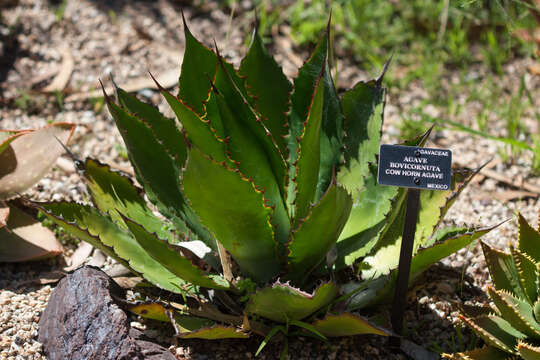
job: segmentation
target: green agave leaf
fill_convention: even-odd
[[[302,320],[328,304],[339,294],[339,289],[337,285],[330,282],[320,286],[311,294],[306,293],[287,284],[276,283],[257,291],[255,294],[251,295],[245,310],[247,313],[258,315],[271,320],[282,323],[292,320]]]
[[[518,215],[519,236],[518,245],[518,249],[532,258],[536,262],[540,262],[540,233],[531,227],[523,216],[519,212]]]
[[[531,345],[522,341],[518,341],[517,350],[518,351],[520,356],[525,360],[540,360],[540,347]]]
[[[131,312],[142,317],[154,320],[166,322],[170,321],[169,317],[166,313],[174,310],[169,309],[158,303],[153,302],[144,303],[128,304],[127,309]]]
[[[479,169],[468,176],[464,178],[457,174],[455,174],[452,180],[452,191],[422,191],[420,197],[420,207],[415,237],[415,246],[412,253],[415,253],[420,246],[429,246],[433,244],[436,238],[432,236],[442,220],[447,211],[464,188],[479,171]],[[399,259],[399,255],[405,208],[404,204],[402,204],[398,218],[392,224],[377,244],[374,250],[374,255],[366,258],[365,262],[371,266],[362,272],[362,277],[367,278],[381,274],[386,274],[391,269],[396,267]]]
[[[331,182],[336,170],[343,163],[344,141],[345,136],[344,119],[340,99],[337,93],[332,76],[328,59],[329,54],[333,52],[332,43],[330,40],[330,22],[325,35],[328,38],[327,43],[327,61],[325,61],[325,69],[323,78],[324,84],[324,97],[320,143],[320,166],[317,189],[315,197],[315,202],[324,194]]]
[[[420,238],[421,246],[425,247],[433,244],[435,239],[432,235],[438,228],[450,208],[455,202],[461,193],[472,180],[488,163],[487,161],[485,164],[470,172],[463,174],[457,172],[453,174],[451,187],[453,191],[449,192],[436,191],[430,192],[423,192],[421,193],[427,195],[425,199],[420,198],[428,205],[425,205],[423,214],[425,221],[419,223],[422,227],[422,232],[418,233],[418,229],[415,237]],[[433,197],[440,199],[440,201],[433,201]],[[434,205],[438,205],[441,204],[443,205],[436,209]],[[426,215],[432,213],[436,215],[429,217]]]
[[[211,326],[215,324],[213,321],[195,316],[184,315],[177,311],[172,309],[168,309],[161,304],[153,302],[148,303],[128,304],[127,309],[131,312],[145,318],[166,322],[170,322],[171,321],[167,312],[172,312],[176,326],[180,333],[187,333]]]
[[[257,190],[253,183],[239,173],[205,157],[198,149],[192,148],[189,153],[188,160],[183,177],[183,189],[192,206],[200,217],[202,221],[223,246],[227,249],[243,271],[258,281],[265,281],[276,275],[279,271],[279,265],[276,254],[276,244],[270,220],[273,210],[265,205],[265,199],[261,191]]]
[[[288,238],[290,227],[290,222],[285,203],[281,193],[283,190],[283,178],[281,183],[276,182],[276,178],[270,165],[266,154],[260,143],[243,122],[239,121],[239,117],[235,116],[226,103],[224,97],[217,93],[212,94],[218,104],[219,109],[225,133],[227,134],[227,148],[229,156],[235,161],[237,166],[241,173],[250,178],[257,187],[264,190],[264,196],[268,201],[268,205],[275,208],[272,218],[272,223],[275,227],[278,241],[282,243],[286,242]]]
[[[342,232],[339,237],[337,244],[338,257],[335,265],[337,270],[353,264],[356,260],[363,257],[368,254],[377,242],[379,235],[387,223],[387,215],[392,219],[395,212],[391,215],[392,203],[392,199],[398,202],[402,200],[397,196],[400,188],[389,186],[382,186],[377,183],[377,168],[373,166],[370,174],[365,181],[365,191],[360,191],[353,203],[351,212]]]
[[[518,339],[523,339],[527,337],[515,329],[505,320],[495,315],[481,316],[474,318],[469,318],[459,315],[460,319],[481,337],[487,344],[511,354],[516,354],[515,348],[517,344]]]
[[[335,243],[349,215],[352,204],[352,199],[345,189],[333,183],[317,204],[313,206],[307,216],[291,234],[291,239],[288,245],[289,252],[288,257],[289,276],[294,280],[300,282],[323,260],[330,249]],[[316,243],[313,239],[317,239]]]
[[[535,271],[536,278],[535,282],[537,291],[537,295],[538,293],[539,295],[538,299],[540,299],[540,262],[538,263],[536,263],[536,273]]]
[[[523,290],[520,283],[518,271],[511,255],[490,247],[487,243],[481,242],[483,253],[493,282],[497,290],[506,290],[521,298],[526,298],[526,294]]]
[[[287,166],[272,133],[267,129],[260,115],[251,107],[247,96],[244,89],[239,86],[240,82],[243,86],[243,80],[235,73],[234,69],[221,58],[218,53],[219,67],[216,74],[215,85],[220,94],[222,94],[228,107],[235,116],[239,124],[242,124],[256,141],[258,146],[266,155],[266,159],[265,163],[269,163],[273,171],[276,182],[279,186],[280,191],[283,198],[285,197],[285,185],[287,177]],[[245,174],[255,178],[255,174]]]
[[[198,114],[203,114],[204,102],[206,101],[211,85],[207,79],[213,79],[217,65],[217,59],[216,54],[201,43],[193,36],[188,27],[182,14],[184,26],[185,44],[185,49],[179,82],[179,91],[178,96]]]
[[[454,198],[464,188],[454,182],[459,179],[454,178],[453,189],[458,189],[454,191],[422,191],[420,195],[420,206],[417,225],[415,235],[415,245],[413,251],[414,254],[420,246],[430,246],[434,240],[432,236],[437,227],[448,208],[450,199]],[[363,271],[361,276],[368,278],[382,274],[386,274],[393,268],[397,267],[401,242],[405,208],[404,204],[402,204],[399,217],[392,224],[388,231],[382,236],[381,240],[374,248],[374,255],[367,257],[364,261],[370,265],[370,268]]]
[[[174,316],[174,320],[177,327],[180,333],[188,333],[202,329],[206,327],[210,327],[215,325],[215,322],[208,319],[186,315],[182,315],[177,312],[175,312]]]
[[[487,228],[480,229],[454,228],[450,230],[442,231],[436,238],[436,244],[428,248],[421,249],[412,259],[411,264],[411,271],[409,281],[410,286],[420,274],[429,268],[431,265],[463,248],[495,228],[499,225]],[[382,276],[371,282],[368,287],[351,298],[347,310],[354,310],[390,301],[394,293],[395,286],[397,279],[397,270],[393,270],[388,276]],[[350,284],[344,288],[346,292],[353,291],[357,284]]]
[[[510,246],[510,251],[519,275],[519,281],[527,300],[529,304],[533,305],[537,298],[537,290],[536,286],[537,272],[537,266],[533,259],[512,246]]]
[[[187,203],[180,189],[180,170],[176,165],[173,159],[157,139],[152,130],[144,121],[130,114],[110,100],[105,93],[105,99],[123,138],[129,153],[129,157],[139,181],[143,186],[148,197],[158,208],[161,213],[171,220],[180,231],[184,230],[186,225],[195,232],[200,239],[213,249],[217,249],[215,241],[208,232],[200,223],[197,217]]]
[[[325,64],[327,60],[328,42],[328,37],[326,34],[319,42],[311,56],[299,70],[297,78],[294,81],[294,89],[291,98],[291,109],[289,115],[289,135],[288,139],[289,155],[289,163],[292,164],[296,162],[298,153],[298,141],[304,130],[304,123],[308,116],[312,101],[313,96],[320,81],[321,70],[325,69]]]
[[[175,293],[182,293],[186,283],[169,271],[161,264],[152,258],[136,241],[131,235],[122,229],[109,219],[101,214],[93,207],[72,203],[31,203],[37,208],[43,212],[47,217],[57,224],[63,227],[66,231],[98,248],[130,269],[136,274],[144,278],[150,282],[162,288]]]
[[[399,253],[400,241],[402,233],[405,209],[405,200],[408,192],[405,188],[401,188],[391,191],[387,189],[383,190],[384,186],[379,186],[376,182],[376,177],[374,169],[373,172],[373,179],[375,191],[385,192],[388,197],[382,199],[384,208],[390,208],[384,216],[380,213],[373,219],[377,225],[355,236],[359,240],[357,244],[359,250],[347,255],[351,263],[369,251],[377,256],[393,258],[388,264],[397,263],[397,259],[392,257]],[[363,274],[364,278],[372,278],[372,273],[383,272],[388,272],[389,268],[383,264],[380,269],[374,268],[369,264],[372,262],[377,263],[378,260],[369,257],[365,259],[365,264],[368,265]],[[414,139],[404,142],[409,146],[423,146],[431,132],[431,128],[428,131]],[[372,188],[363,189],[361,193],[372,192]],[[346,241],[353,245],[355,241]],[[371,237],[374,232],[375,240]],[[420,214],[419,221],[422,221]],[[358,202],[359,201],[355,201],[355,206]],[[363,195],[358,197],[361,199]],[[417,227],[417,235],[419,227]]]
[[[141,274],[133,269],[128,262],[116,254],[112,246],[105,245],[98,236],[91,234],[88,229],[76,224],[74,216],[68,216],[72,213],[75,213],[85,211],[92,213],[98,217],[102,216],[93,208],[74,203],[39,203],[29,202],[28,204],[39,210],[52,221],[74,236],[89,243],[94,247],[100,250],[126,267],[136,274],[140,276]],[[64,215],[65,212],[69,215]],[[120,233],[123,233],[120,228]],[[77,208],[82,207],[82,209]]]
[[[323,106],[324,84],[321,77],[316,85],[315,90],[303,130],[299,138],[298,150],[298,156],[296,164],[296,176],[294,180],[296,184],[295,211],[294,216],[296,226],[301,219],[307,216],[311,204],[314,199],[317,188],[317,179],[320,163],[320,136]]]
[[[347,119],[361,119],[350,124],[346,120],[347,128],[358,126],[358,130],[348,130],[348,136],[346,145],[350,155],[346,157],[347,165],[340,168],[338,175],[338,182],[343,185],[351,192],[354,202],[350,217],[338,241],[338,258],[336,262],[336,267],[341,268],[352,264],[358,259],[368,254],[377,243],[385,237],[394,238],[399,236],[402,230],[403,223],[394,221],[402,209],[406,195],[406,189],[377,185],[377,167],[369,162],[375,162],[380,138],[380,131],[384,101],[384,89],[374,81],[367,83],[360,83],[343,98],[344,111]],[[404,143],[409,146],[423,146],[431,132],[432,128],[421,135]],[[355,149],[356,156],[363,156],[362,161],[351,158],[350,149]],[[358,134],[370,134],[367,139]]]
[[[463,189],[465,182],[460,178],[458,174],[454,174],[452,181],[452,191],[421,191],[420,196],[420,208],[418,218],[419,218],[415,235],[415,242],[423,247],[432,245],[434,239],[432,236],[449,208],[451,199],[456,199]]]
[[[250,94],[252,100],[251,105],[262,115],[264,123],[273,136],[281,152],[285,156],[287,153],[287,145],[284,138],[287,133],[287,121],[286,114],[289,109],[290,94],[292,90],[292,85],[283,73],[281,68],[267,52],[258,32],[258,27],[256,26],[253,33],[249,49],[239,68],[239,75],[245,77],[245,83],[248,94]]]
[[[59,141],[63,144],[67,144],[76,126],[70,123],[53,123],[43,128],[33,131],[24,131],[18,135],[13,136],[4,141],[1,145],[4,149],[0,153],[0,199],[6,199],[16,195],[25,191],[36,183],[49,171],[56,161],[58,157],[65,152]]]
[[[534,317],[532,306],[527,302],[515,297],[503,290],[498,291],[488,285],[488,293],[503,318],[511,324],[513,328],[530,337],[538,339],[540,338],[540,326]]]
[[[421,146],[421,147],[425,146],[425,145],[435,126],[436,125],[433,125],[429,128],[423,133],[411,139],[404,140],[400,145],[411,146]]]
[[[447,359],[456,360],[511,360],[511,358],[507,352],[502,351],[495,347],[489,346],[485,346],[485,347],[465,352],[456,353],[452,354],[442,354],[443,358]]]
[[[540,316],[540,299],[538,300],[536,300],[533,306],[534,315],[537,322],[539,322]]]
[[[211,81],[214,79],[219,62],[219,55],[205,46],[194,37],[187,26],[185,18],[183,18],[186,46],[180,74],[180,85],[178,97],[198,114],[205,114],[205,111],[211,113],[216,113],[215,109],[207,109],[206,101],[210,92],[211,87]],[[234,81],[237,87],[241,90],[243,95],[247,97],[247,93],[244,87],[244,80],[237,74],[232,65],[225,63],[226,68],[234,77]],[[214,128],[220,131],[219,119],[215,119],[209,118]],[[214,120],[219,120],[215,123],[214,124]]]
[[[345,165],[338,171],[338,179],[356,199],[365,185],[364,178],[370,176],[369,164],[376,164],[381,136],[385,98],[385,89],[375,81],[357,83],[351,90],[345,93],[342,100],[347,136],[345,140],[346,149],[345,154]]]
[[[108,213],[112,220],[120,227],[127,230],[127,227],[122,218],[121,214],[131,219],[140,224],[148,231],[152,233],[156,233],[159,238],[173,241],[171,233],[163,229],[163,222],[148,208],[144,199],[141,195],[141,190],[136,187],[129,178],[118,172],[112,171],[110,167],[88,157],[85,162],[85,170],[84,174],[94,205],[103,213]]]
[[[120,105],[126,109],[129,113],[134,114],[141,119],[143,119],[153,131],[156,137],[167,151],[173,157],[179,169],[184,166],[187,156],[186,144],[182,133],[175,120],[165,117],[158,109],[151,105],[140,101],[135,97],[130,95],[120,88],[116,87],[116,94]]]
[[[372,334],[386,336],[391,335],[390,331],[379,327],[371,323],[366,319],[357,315],[349,313],[344,313],[339,315],[327,314],[324,319],[317,320],[312,324],[319,332],[328,337],[352,336],[364,334]]]
[[[165,89],[159,88],[162,94],[176,115],[188,137],[189,141],[203,152],[215,160],[220,162],[228,160],[225,142],[216,136],[216,131],[212,126],[209,121],[202,118],[191,108],[179,99],[175,97]]]
[[[236,327],[219,325],[214,325],[214,326],[202,328],[195,331],[179,334],[180,338],[187,339],[195,339],[193,338],[211,340],[226,339],[230,339],[234,338],[239,339],[244,339],[249,337],[249,334],[243,332]]]
[[[487,305],[469,305],[461,303],[462,304],[458,304],[458,307],[461,313],[465,315],[466,317],[473,318],[478,316],[495,314],[495,311],[491,306]],[[501,315],[497,313],[496,315]]]
[[[368,307],[374,304],[380,303],[387,299],[391,299],[391,292],[393,288],[392,281],[396,281],[389,276],[381,276],[377,278],[365,280],[361,282],[353,281],[343,285],[343,293],[348,294],[355,293],[348,299],[346,310],[348,311],[352,311]]]
[[[437,242],[430,247],[419,250],[412,260],[411,265],[410,282],[414,281],[420,274],[427,270],[430,266],[448,256],[467,246],[477,239],[483,236],[499,226],[500,224],[486,228],[476,229],[454,229],[451,232],[447,231],[442,232],[442,236],[436,236]]]
[[[380,275],[384,275],[389,273],[391,269],[397,267],[398,261],[406,207],[405,200],[408,192],[405,188],[400,188],[396,196],[393,200],[387,222],[382,231],[380,232],[376,243],[370,252],[372,255],[368,256],[363,259],[363,263],[362,278],[366,279],[371,278],[375,278]],[[417,245],[413,250],[413,256],[417,249]]]
[[[206,276],[197,266],[193,265],[191,261],[185,258],[173,249],[171,245],[159,239],[154,235],[145,230],[142,226],[130,219],[123,217],[124,221],[140,246],[154,259],[164,267],[176,276],[195,285],[208,288],[227,290],[230,286],[226,280],[219,276]]]

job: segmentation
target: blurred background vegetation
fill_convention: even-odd
[[[326,26],[329,10],[332,9],[332,24],[337,48],[344,55],[352,56],[366,70],[380,69],[391,53],[398,64],[415,69],[402,79],[391,76],[387,79],[393,85],[407,86],[408,81],[417,77],[430,78],[440,76],[444,68],[459,69],[481,62],[490,68],[494,74],[502,74],[502,64],[515,57],[530,56],[534,55],[535,43],[525,36],[514,36],[526,32],[534,32],[539,25],[533,14],[537,10],[532,2],[517,0],[393,0],[383,1],[361,0],[295,0],[254,0],[260,20],[262,32],[267,33],[273,25],[287,23],[291,25],[291,36],[297,45],[307,45],[315,43]],[[225,5],[234,12],[239,0],[226,0]]]
[[[399,137],[410,138],[436,122],[439,128],[447,128],[498,141],[501,145],[500,155],[504,161],[513,160],[525,151],[534,174],[540,174],[540,130],[539,91],[540,65],[538,47],[540,43],[540,0],[236,0],[160,0],[173,4],[179,11],[188,6],[201,16],[210,9],[222,12],[237,24],[244,24],[247,44],[255,12],[259,18],[260,31],[268,42],[277,35],[291,43],[295,53],[308,54],[327,25],[328,15],[332,9],[332,31],[338,66],[334,70],[338,73],[346,68],[366,78],[377,75],[388,58],[393,55],[392,65],[384,80],[391,94],[399,94],[389,102],[399,107]],[[93,0],[100,7],[106,10],[112,23],[121,17],[125,6],[152,2],[156,0]],[[71,0],[49,0],[51,10],[55,12],[58,22],[62,22],[66,6]],[[23,92],[15,104],[24,109],[40,109],[42,105],[33,106],[32,97]],[[63,99],[58,95],[56,101],[61,109]]]
[[[352,59],[357,67],[372,75],[377,74],[392,53],[393,63],[385,80],[391,90],[402,90],[410,86],[411,82],[418,81],[428,97],[402,115],[401,136],[409,137],[434,122],[445,123],[445,127],[497,140],[506,145],[500,155],[507,160],[524,151],[532,150],[535,155],[532,168],[536,173],[540,172],[540,136],[520,121],[526,111],[540,125],[540,114],[534,107],[533,96],[524,81],[524,73],[519,74],[517,92],[509,88],[505,76],[505,65],[526,58],[537,64],[539,55],[537,47],[540,42],[540,0],[394,0],[382,1],[360,0],[255,0],[253,4],[259,17],[262,33],[269,35],[273,27],[285,23],[289,25],[291,39],[299,47],[312,47],[327,24],[328,12],[332,9],[332,29],[338,57]],[[483,104],[477,112],[466,115],[473,120],[464,123],[457,118],[463,117],[464,105],[475,101]],[[241,0],[227,0],[223,4],[233,15],[239,11]],[[424,111],[427,104],[437,107],[444,117],[435,118]],[[494,131],[492,118],[503,119],[503,123]],[[540,72],[537,66],[529,71],[538,76]],[[442,87],[443,78],[447,80]],[[466,94],[465,102],[461,97]]]

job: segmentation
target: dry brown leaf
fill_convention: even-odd
[[[69,174],[75,173],[77,170],[73,160],[65,158],[66,157],[59,157],[56,162],[56,166],[63,171]]]
[[[39,222],[16,207],[10,206],[10,215],[7,222],[7,226],[0,230],[0,262],[17,262],[38,260],[59,255],[63,251],[62,247],[55,237],[53,232],[44,226]]]
[[[50,69],[44,73],[37,75],[33,76],[31,80],[30,81],[30,86],[31,88],[36,86],[42,82],[43,82],[53,77],[59,73],[62,65],[58,65]]]
[[[92,252],[93,246],[83,240],[73,254],[69,258],[67,262],[70,265],[64,268],[65,271],[71,271],[77,268],[85,262],[88,258]]]
[[[494,192],[490,194],[492,198],[494,198],[502,202],[506,202],[512,200],[528,198],[537,198],[538,194],[530,192],[517,190],[505,190],[507,191],[499,192]]]
[[[500,182],[505,183],[516,188],[525,190],[525,191],[534,193],[538,195],[540,192],[540,187],[534,185],[523,181],[518,181],[515,179],[501,174],[493,170],[489,169],[484,169],[480,172],[487,177],[491,178]]]
[[[125,289],[134,287],[143,280],[142,278],[138,277],[116,277],[112,279],[121,287]]]
[[[501,163],[502,163],[502,159],[498,158],[494,160],[489,162],[482,170],[487,170],[495,168],[495,167]],[[472,183],[480,183],[484,181],[486,177],[486,176],[481,173],[479,173],[473,178]]]
[[[67,87],[68,83],[74,69],[74,60],[71,52],[69,48],[66,47],[62,49],[62,62],[60,70],[51,83],[40,91],[48,93],[62,91]]]
[[[526,182],[519,178],[515,178],[509,177],[489,168],[489,166],[487,166],[480,171],[479,175],[496,180],[497,181],[508,185],[518,189],[521,189],[523,194],[527,193],[531,193],[535,195],[535,196],[540,195],[540,187],[530,183]],[[459,168],[463,168],[465,166],[455,163],[454,165]],[[494,162],[495,166],[498,162]]]
[[[104,271],[109,276],[113,278],[116,277],[123,277],[132,274],[132,272],[123,265],[119,263],[114,263],[111,267]]]
[[[540,64],[536,63],[528,66],[528,70],[531,74],[536,75],[540,75]]]
[[[133,79],[123,84],[119,84],[120,88],[127,92],[135,92],[144,89],[157,89],[156,85],[149,75],[145,75],[145,76]],[[164,88],[171,88],[178,84],[179,74],[180,69],[175,69],[166,72],[155,78]],[[96,98],[103,97],[103,93],[101,89],[88,92],[69,94],[65,99],[66,102],[70,102],[83,100],[91,98]],[[105,90],[108,94],[114,92],[114,88],[112,86],[108,86]]]
[[[13,140],[0,154],[0,199],[5,199],[23,192],[40,180],[56,161],[56,159],[65,151],[58,141],[59,140],[66,144],[69,140],[75,128],[75,124],[65,123],[54,123],[46,127],[33,131],[24,133]]]
[[[8,217],[10,212],[10,210],[6,203],[4,201],[0,201],[0,229],[5,226],[6,226]]]
[[[89,266],[93,266],[101,268],[105,263],[107,259],[107,257],[103,252],[98,249],[94,249],[91,258],[88,262],[87,265]]]

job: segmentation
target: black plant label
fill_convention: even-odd
[[[381,145],[379,154],[378,177],[378,184],[385,185],[432,190],[449,190],[451,182],[451,172],[452,152],[447,149],[439,149],[397,145]]]

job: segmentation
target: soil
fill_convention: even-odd
[[[68,1],[63,13],[57,10],[61,4],[51,0],[19,0],[15,6],[0,9],[0,129],[38,128],[52,121],[68,121],[78,125],[69,147],[80,159],[90,156],[129,172],[130,167],[124,153],[122,140],[101,101],[85,95],[98,88],[100,78],[107,86],[111,73],[117,83],[124,87],[135,86],[140,79],[147,79],[149,70],[155,75],[169,79],[177,77],[184,46],[181,10],[185,14],[192,32],[210,47],[214,38],[224,56],[237,65],[244,53],[253,22],[247,14],[251,9],[249,2],[241,2],[233,16],[214,2],[165,1],[90,0]],[[524,183],[540,187],[540,180],[530,173],[532,154],[524,152],[506,162],[500,158],[504,147],[496,141],[442,129],[432,137],[430,146],[452,148],[454,163],[473,168],[493,158],[491,171],[514,181],[514,187],[490,175],[481,175],[464,192],[446,217],[445,225],[487,226],[511,219],[484,237],[484,241],[502,249],[516,238],[517,228],[514,212],[519,211],[535,226],[539,207],[537,193],[508,199]],[[490,280],[480,248],[477,244],[453,255],[431,268],[409,294],[409,301],[405,317],[407,338],[429,349],[446,351],[461,350],[475,341],[467,328],[458,331],[457,304],[461,302],[484,303],[488,300],[483,291]],[[0,359],[44,359],[37,337],[37,323],[54,284],[44,284],[62,264],[62,258],[35,264],[0,264]],[[253,357],[260,343],[258,337],[247,341],[182,341],[174,346],[171,327],[133,318],[132,325],[144,331],[146,335],[167,346],[180,359],[241,359]],[[403,355],[389,349],[385,339],[370,336],[332,340],[327,344],[300,338],[289,343],[290,359],[405,359]],[[85,189],[78,174],[65,156],[50,173],[24,195],[35,200],[83,200]],[[392,143],[398,139],[401,114],[429,98],[420,78],[400,93],[390,88],[385,114],[383,142]],[[309,49],[299,48],[288,39],[290,28],[285,24],[272,28],[273,43],[267,44],[288,77],[293,78],[298,68],[309,54]],[[526,72],[531,60],[519,59],[506,64],[500,80],[509,96],[518,89],[522,74],[537,108],[540,100],[540,79]],[[339,89],[343,90],[374,75],[359,71],[351,57],[338,51]],[[474,118],[483,104],[466,102],[466,93],[454,100],[466,108],[456,120],[474,127]],[[141,98],[157,105],[167,115],[173,115],[157,92],[146,87],[135,92]],[[44,91],[68,67],[73,63],[66,85],[54,91]],[[537,124],[532,109],[526,109],[521,122],[537,134]],[[504,118],[494,118],[490,121],[489,132],[504,135]],[[278,358],[282,344],[270,344],[259,358]],[[470,76],[482,83],[488,71],[479,65],[470,68]],[[450,72],[440,81],[443,90],[459,80],[459,74]],[[436,106],[428,106],[424,110],[434,117],[444,116]],[[107,270],[113,267],[109,259],[96,261]],[[77,247],[70,242],[66,247],[68,256]]]

